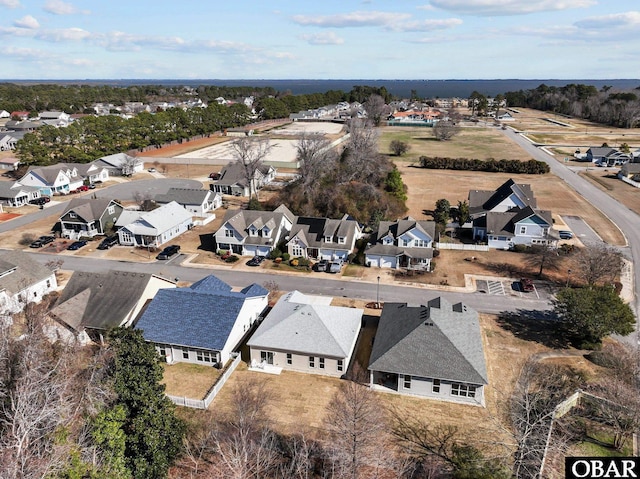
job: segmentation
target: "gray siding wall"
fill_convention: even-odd
[[[250,351],[250,357],[252,362],[261,363],[261,351],[273,353],[273,366],[280,367],[286,370],[324,375],[326,376],[339,377],[346,373],[346,369],[348,365],[346,359],[342,358],[342,371],[338,371],[338,358],[323,357],[324,361],[324,368],[321,368],[321,356],[314,356],[314,367],[310,367],[310,355],[251,346]],[[288,363],[287,354],[291,354],[291,364]]]

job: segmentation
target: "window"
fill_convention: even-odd
[[[211,351],[197,351],[197,360],[201,362],[205,362],[209,363],[211,362],[215,362],[215,354],[210,352]]]
[[[165,358],[166,356],[166,346],[162,345],[161,344],[158,348],[159,353],[161,357]]]
[[[338,237],[338,243],[341,244],[345,244],[346,242],[346,238],[344,237]]]
[[[258,236],[258,232],[254,227],[250,227],[248,231],[249,232],[249,236],[254,237]]]
[[[291,353],[287,353],[286,356],[286,361],[288,365],[291,365],[292,363],[292,355]]]
[[[77,216],[74,212],[70,212],[69,214],[69,218],[77,218]]]
[[[440,380],[438,379],[434,379],[432,385],[432,392],[435,393],[439,393],[440,391]]]
[[[325,358],[321,357],[319,359],[319,367],[320,369],[324,369],[325,367]]]
[[[225,232],[225,237],[234,237],[234,233],[233,230],[229,229],[226,229]]]
[[[187,350],[183,350],[182,355],[183,359],[189,359],[189,351]]]
[[[295,257],[304,256],[304,251],[302,247],[298,245],[294,245],[293,247],[292,245],[291,254]]]
[[[265,227],[262,231],[262,236],[266,238],[272,237],[271,236],[271,230]]]
[[[410,240],[406,239],[402,239],[402,246],[406,247],[409,246]]]
[[[404,378],[404,389],[411,389],[411,376],[407,375],[405,375]]]
[[[114,214],[115,210],[115,206],[111,205],[108,208],[108,214]]]
[[[451,395],[455,396],[466,397],[475,397],[476,387],[469,385],[457,383],[453,383],[451,386]]]
[[[337,362],[337,371],[341,372],[342,370],[343,372],[343,361],[342,359],[338,359]]]
[[[520,234],[526,234],[526,226],[521,226],[520,229]]]
[[[331,243],[332,241],[332,237],[330,236],[325,236],[324,240],[326,244],[327,243]]]
[[[311,368],[315,368],[315,358],[312,356],[310,356],[309,359],[309,367]]]
[[[50,288],[51,286],[51,281],[49,280],[47,280],[46,285],[47,288]]]

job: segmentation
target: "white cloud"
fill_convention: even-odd
[[[403,23],[393,28],[395,30],[409,32],[420,32],[440,30],[452,28],[462,24],[462,20],[455,18],[451,18],[447,19],[432,19],[420,21],[416,21]]]
[[[80,10],[70,3],[65,2],[61,0],[47,0],[43,8],[47,12],[56,15],[69,15],[81,13],[88,14],[89,12],[85,10]]]
[[[32,60],[38,60],[48,58],[52,55],[48,52],[40,50],[27,48],[17,48],[12,46],[3,49],[3,55],[14,57],[18,58],[25,61]]]
[[[16,8],[20,6],[21,5],[19,0],[0,0],[0,6],[3,6],[9,8]]]
[[[57,43],[62,42],[69,42],[67,41],[75,42],[90,39],[93,35],[89,32],[80,28],[68,28],[66,29],[61,29],[45,30],[38,33],[35,37],[41,40]]]
[[[15,27],[27,29],[39,29],[40,25],[37,19],[30,15],[26,15],[26,16],[13,22],[13,24]]]
[[[547,11],[553,11],[588,7],[596,4],[596,0],[484,0],[431,0],[431,5],[437,8],[452,11],[463,14],[485,16],[519,15]]]
[[[397,23],[406,21],[410,18],[410,14],[373,11],[369,12],[363,11],[350,12],[352,13],[336,15],[317,16],[305,15],[297,15],[292,18],[295,23],[307,26],[316,26],[326,28],[367,27],[372,26],[378,26],[391,27]]]
[[[589,18],[576,22],[575,25],[581,28],[592,29],[626,28],[633,29],[640,27],[640,12],[636,11],[635,11]]]
[[[299,38],[306,41],[312,45],[340,45],[344,43],[344,39],[337,36],[335,32],[321,32],[321,33],[310,35],[303,35]]]

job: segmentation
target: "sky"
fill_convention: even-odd
[[[640,0],[229,0],[0,0],[0,79],[367,79],[640,79]]]

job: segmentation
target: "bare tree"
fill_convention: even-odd
[[[562,260],[558,253],[557,249],[547,245],[532,245],[529,249],[525,258],[525,262],[527,265],[538,269],[537,275],[542,277],[544,270],[557,270]]]
[[[385,115],[389,113],[389,109],[385,102],[384,98],[381,96],[376,94],[372,94],[363,105],[367,113],[367,116],[374,126],[376,127],[380,126],[382,120]]]
[[[331,434],[331,440],[332,456],[339,470],[343,471],[341,475],[355,479],[361,476],[361,469],[363,465],[373,466],[380,466],[381,453],[380,446],[385,443],[386,420],[384,411],[381,406],[375,393],[370,388],[351,381],[346,381],[341,384],[340,389],[334,396],[327,407],[325,423]]]
[[[231,144],[232,154],[237,163],[241,166],[246,180],[250,190],[250,200],[255,195],[257,199],[256,173],[260,168],[264,159],[268,154],[271,148],[270,142],[268,138],[245,137],[237,140]]]
[[[436,139],[443,141],[448,140],[452,138],[460,132],[460,127],[450,120],[441,120],[437,121],[433,127],[433,133]]]
[[[611,283],[619,276],[622,266],[622,256],[620,252],[615,249],[604,244],[593,244],[581,249],[575,259],[574,265],[579,278],[583,279],[590,286],[600,283]]]
[[[297,152],[297,158],[300,163],[299,172],[305,195],[314,196],[313,192],[319,187],[322,179],[330,172],[334,171],[336,167],[337,156],[329,141],[324,136],[317,134],[310,135],[305,133],[300,137],[296,146]]]
[[[368,126],[363,122],[359,120],[352,120],[349,124],[349,138],[345,145],[345,149],[341,158],[341,162],[338,181],[340,183],[347,183],[354,181],[368,183],[374,179],[378,179],[383,171],[389,168],[383,156],[378,153],[378,134],[376,130]]]

